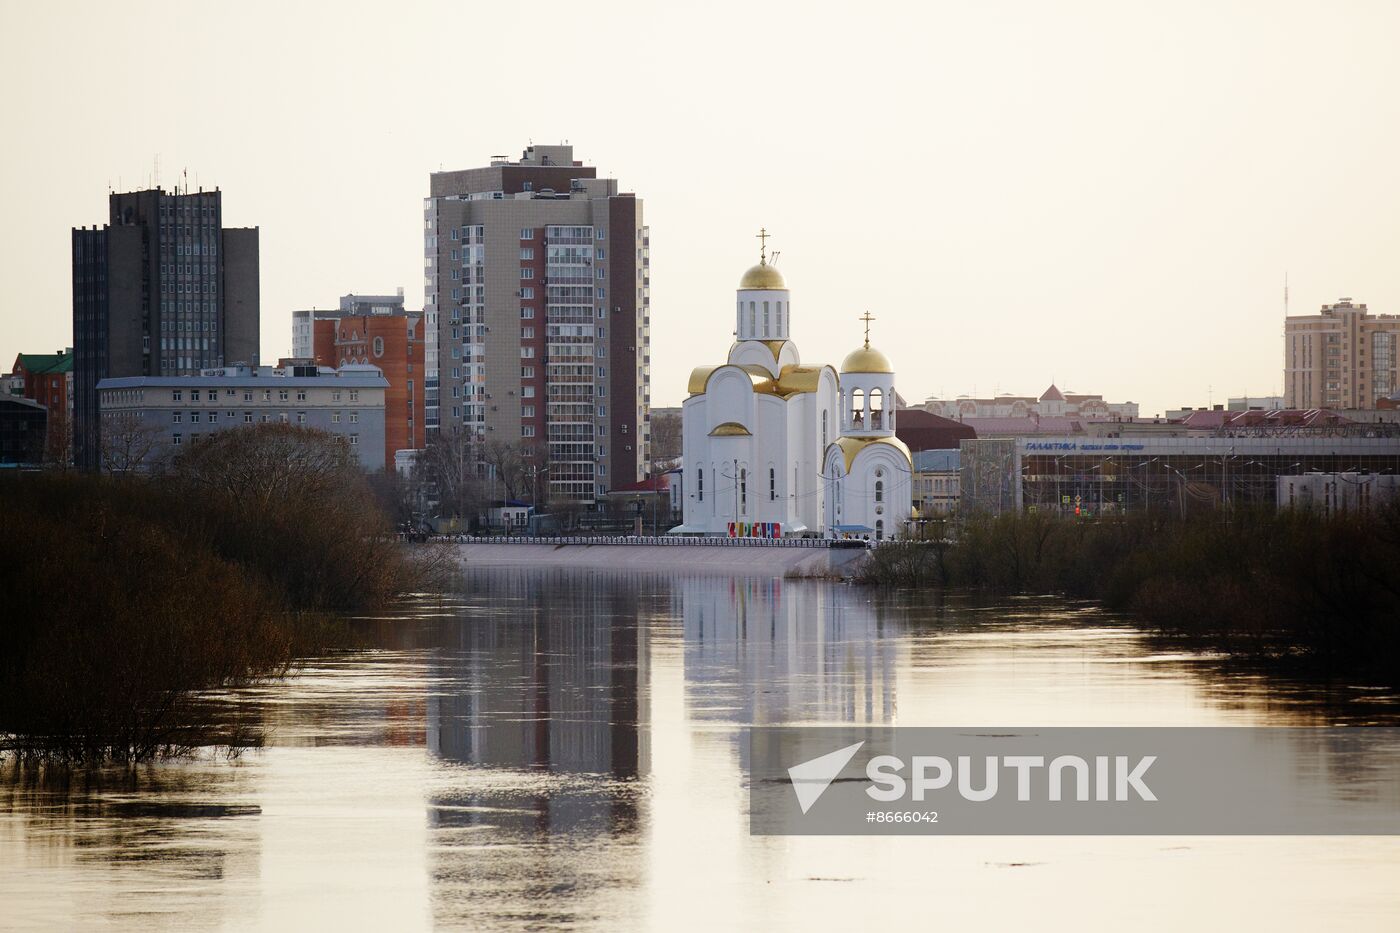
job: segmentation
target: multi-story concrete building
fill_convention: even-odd
[[[44,406],[32,399],[11,395],[0,396],[0,468],[36,467],[44,460],[47,423],[47,412]]]
[[[959,504],[961,468],[960,461],[960,449],[933,449],[913,453],[914,480],[913,484],[914,504],[925,517],[937,514],[945,514],[956,510]]]
[[[257,364],[259,337],[258,229],[223,228],[220,191],[170,192],[157,189],[110,195],[108,225],[72,230],[73,327],[75,356],[74,441],[75,462],[84,469],[97,469],[101,450],[97,382],[110,377],[168,377],[198,374],[202,369],[237,362]]]
[[[1332,434],[1327,428],[1295,428],[1284,434],[1268,431],[1181,437],[1137,436],[1092,437],[1076,436],[968,440],[961,443],[961,511],[997,512],[1027,509],[1087,516],[1148,509],[1179,511],[1221,506],[1273,506],[1279,497],[1281,479],[1314,473],[1391,477],[1400,476],[1400,446],[1394,437]]]
[[[277,422],[322,430],[340,437],[352,448],[364,470],[384,468],[384,405],[387,382],[378,368],[366,363],[345,364],[338,369],[320,368],[308,361],[291,361],[284,367],[238,365],[206,370],[197,375],[160,377],[120,377],[104,379],[97,385],[103,429],[102,468],[118,472],[148,470],[182,447],[214,432],[239,427]]]
[[[436,432],[465,432],[473,442],[523,442],[526,455],[546,466],[551,497],[593,503],[612,486],[640,480],[647,462],[649,389],[649,241],[640,199],[573,158],[572,146],[529,146],[518,161],[495,159],[486,167],[432,174],[424,211],[427,360],[425,414],[430,443]]]
[[[1369,409],[1400,387],[1397,377],[1397,339],[1400,335],[1400,315],[1371,315],[1364,303],[1354,304],[1350,298],[1342,298],[1336,304],[1323,306],[1318,314],[1286,317],[1284,377],[1286,406],[1297,409]]]

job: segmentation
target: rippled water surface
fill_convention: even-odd
[[[133,781],[114,773],[58,784],[0,782],[0,927],[20,929],[196,929],[649,928],[851,929],[892,927],[1219,929],[1400,929],[1400,838],[1025,838],[751,838],[747,830],[743,727],[749,724],[1052,725],[1223,725],[1400,724],[1400,702],[1389,692],[1350,686],[1285,683],[1162,646],[1094,610],[1047,600],[941,606],[829,583],[496,570],[471,575],[464,596],[419,602],[351,625],[367,649],[311,660],[292,679],[228,697],[261,711],[268,745],[232,763],[212,757],[145,768]]]

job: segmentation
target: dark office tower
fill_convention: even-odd
[[[168,192],[158,189],[110,195],[107,226],[73,230],[74,462],[86,471],[99,468],[101,445],[97,382],[108,377],[194,375],[204,368],[258,362],[259,326],[258,228],[225,229],[222,225],[221,192]]]
[[[533,145],[516,162],[497,157],[487,167],[432,173],[425,208],[425,308],[428,348],[425,416],[430,444],[438,434],[461,434],[488,447],[499,441],[520,445],[550,498],[592,504],[611,489],[636,483],[644,474],[649,436],[649,235],[642,218],[642,200],[573,158],[572,147]]]

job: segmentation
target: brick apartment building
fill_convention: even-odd
[[[338,309],[293,312],[294,356],[314,359],[319,366],[338,368],[348,363],[369,363],[379,368],[388,383],[385,395],[384,463],[392,470],[397,451],[422,449],[425,445],[425,411],[426,345],[422,313],[405,311],[402,288],[397,295],[343,295]]]
[[[432,173],[424,210],[427,389],[424,409],[430,443],[437,432],[465,432],[472,442],[517,441],[547,472],[550,497],[594,504],[613,486],[635,483],[645,475],[649,437],[649,241],[640,199],[573,158],[572,146],[529,146],[517,162],[498,156],[487,167]]]

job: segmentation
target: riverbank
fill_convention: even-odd
[[[610,569],[757,577],[814,576],[851,576],[867,551],[863,548],[793,547],[763,547],[739,544],[704,546],[697,544],[675,544],[671,545],[628,543],[624,540],[610,543],[524,543],[470,539],[451,545],[462,566],[485,567],[556,567]]]

